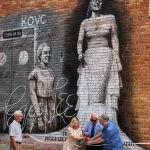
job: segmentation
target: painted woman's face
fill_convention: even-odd
[[[93,11],[97,11],[101,9],[102,1],[103,0],[92,0],[90,4],[91,4],[91,8]]]
[[[47,46],[43,48],[40,58],[41,58],[41,62],[44,62],[42,63],[47,64],[49,62],[50,56],[50,52],[51,50],[49,46]]]
[[[79,128],[79,122],[78,121],[74,121],[73,128],[74,126],[74,130],[75,129]]]

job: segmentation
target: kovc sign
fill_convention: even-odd
[[[46,22],[46,14],[41,14],[43,15],[28,16],[24,17],[21,18],[21,25],[22,27],[26,27],[35,26],[41,24],[45,24]]]

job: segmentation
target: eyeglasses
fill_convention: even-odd
[[[95,120],[90,119],[91,122],[96,122],[98,118]]]

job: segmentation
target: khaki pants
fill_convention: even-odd
[[[21,144],[16,143],[18,148],[18,150],[21,150]],[[11,142],[10,145],[10,150],[15,150]]]

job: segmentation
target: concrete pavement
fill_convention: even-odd
[[[0,144],[0,150],[10,150],[10,148],[8,144]]]

